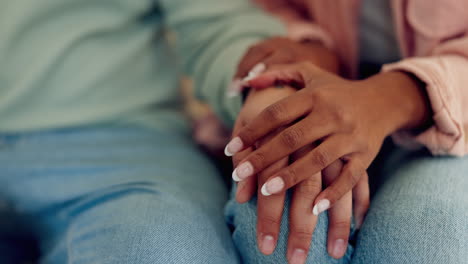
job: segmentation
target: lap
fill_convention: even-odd
[[[468,250],[467,246],[468,222],[467,224],[468,202],[468,180],[466,172],[468,171],[468,158],[434,157],[424,151],[412,152],[396,149],[387,158],[384,164],[384,168],[377,177],[380,183],[371,202],[371,206],[365,221],[359,234],[352,263],[460,263],[466,260]]]
[[[83,129],[75,129],[50,132],[3,136],[6,143],[0,151],[0,190],[14,206],[18,214],[37,216],[32,222],[40,239],[45,263],[59,263],[64,259],[73,259],[83,264],[99,259],[101,263],[172,263],[188,261],[192,263],[218,263],[221,259],[225,262],[226,258],[236,262],[236,254],[229,237],[229,232],[223,221],[222,210],[227,197],[225,186],[217,171],[192,143],[188,136],[178,132],[165,132],[133,127],[95,127]]]

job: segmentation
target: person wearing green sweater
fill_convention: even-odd
[[[213,165],[196,147],[191,138],[188,124],[181,112],[181,103],[178,86],[181,75],[187,74],[194,79],[197,96],[209,103],[226,124],[232,125],[241,106],[240,98],[226,96],[228,86],[239,62],[249,46],[272,36],[285,34],[283,25],[257,9],[247,0],[161,0],[157,1],[127,0],[23,1],[5,0],[0,3],[0,201],[0,263],[17,263],[27,256],[31,240],[37,245],[40,263],[238,263],[239,259],[223,216],[223,208],[229,194]]]

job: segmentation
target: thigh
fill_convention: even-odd
[[[234,185],[231,199],[227,204],[225,212],[227,220],[233,229],[233,240],[244,263],[269,263],[273,264],[282,263],[287,263],[286,254],[287,246],[288,226],[289,204],[289,195],[286,199],[277,246],[273,254],[268,256],[263,255],[259,250],[257,244],[256,228],[257,222],[257,211],[256,198],[244,204],[239,204],[234,200],[235,187]],[[327,213],[323,213],[319,217],[317,225],[313,234],[313,240],[311,245],[306,263],[341,263],[349,263],[351,254],[354,248],[350,245],[346,254],[342,259],[337,260],[330,257],[327,252],[327,246],[328,218]]]
[[[463,263],[468,257],[468,176],[468,158],[433,157],[424,151],[414,153],[398,149],[388,156],[384,169],[381,173],[382,180],[372,200],[370,209],[358,237],[353,263]]]
[[[0,162],[8,177],[0,177],[6,194],[13,200],[17,210],[37,217],[30,222],[35,225],[41,241],[42,263],[63,263],[67,261],[74,263],[221,263],[236,263],[236,254],[222,215],[223,206],[227,198],[227,191],[215,168],[194,146],[188,136],[176,131],[170,133],[134,127],[95,127],[15,136],[10,138],[8,147],[0,152]]]

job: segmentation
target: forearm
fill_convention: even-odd
[[[185,73],[194,79],[195,91],[197,97],[209,103],[217,114],[227,125],[231,125],[241,106],[239,98],[227,98],[226,92],[241,58],[250,46],[262,40],[272,36],[285,34],[285,29],[282,24],[254,7],[249,0],[196,0],[161,0],[166,16],[166,22],[175,33],[177,38],[176,49],[180,57]]]

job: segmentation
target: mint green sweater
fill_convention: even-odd
[[[210,104],[218,115],[228,124],[232,123],[240,107],[239,98],[226,98],[226,89],[241,57],[249,46],[267,37],[284,34],[284,28],[280,23],[252,6],[249,0],[51,0],[1,0],[0,5],[0,132],[15,132],[67,127],[106,122],[133,120],[145,122],[160,122],[157,116],[180,106],[179,79],[183,73],[193,77],[197,96]],[[171,38],[176,45],[169,45]]]

